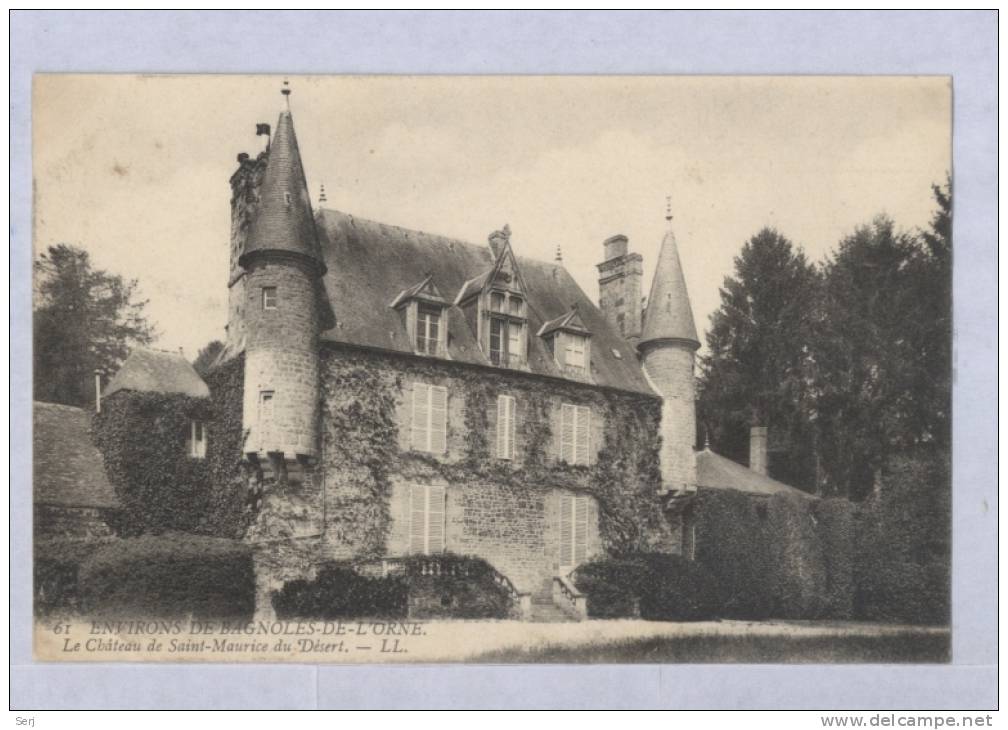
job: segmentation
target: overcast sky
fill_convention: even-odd
[[[884,212],[905,230],[926,225],[934,208],[930,188],[951,170],[951,86],[946,78],[777,77],[291,77],[291,107],[313,202],[324,182],[330,207],[378,221],[484,243],[488,233],[509,222],[517,254],[551,261],[560,245],[566,267],[595,300],[603,239],[621,232],[644,258],[646,294],[664,225],[665,196],[671,194],[675,228],[698,329],[702,333],[719,302],[718,289],[741,245],[763,226],[774,226],[819,262],[857,226]],[[256,121],[274,124],[281,105],[281,77],[254,76],[36,76],[34,80],[35,250],[63,242],[91,251],[95,265],[138,280],[164,349],[183,348],[190,359],[211,339],[223,339],[226,320],[230,179],[238,152],[258,153],[266,139],[254,135]]]

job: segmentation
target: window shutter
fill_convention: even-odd
[[[429,432],[430,436],[429,451],[436,453],[444,453],[446,449],[447,394],[447,389],[442,386],[430,386],[430,421]]]
[[[513,458],[514,440],[514,397],[501,394],[498,398],[497,411],[497,452],[498,458],[507,459]]]
[[[428,450],[429,446],[429,410],[428,406],[429,394],[429,386],[419,383],[414,383],[413,390],[412,417],[412,444],[415,449]]]
[[[574,523],[573,546],[573,565],[579,565],[585,561],[587,549],[588,504],[587,497],[582,496],[574,498],[574,513],[573,517]]]
[[[426,498],[427,494],[426,487],[422,485],[411,485],[410,490],[410,529],[409,552],[414,553],[426,553]]]
[[[445,487],[433,485],[428,487],[427,522],[427,553],[432,554],[445,552]]]
[[[590,410],[588,407],[579,407],[576,407],[577,422],[575,431],[576,433],[576,439],[574,463],[581,464],[589,464],[589,458]]]
[[[560,454],[561,460],[565,461],[569,463],[574,463],[575,426],[576,412],[574,405],[563,404],[561,408],[561,433]]]
[[[559,501],[559,557],[558,561],[560,566],[571,566],[572,554],[571,548],[572,544],[572,498],[568,496],[560,496]]]

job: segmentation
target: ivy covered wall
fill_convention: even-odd
[[[103,456],[108,476],[124,506],[123,528],[124,535],[177,531],[240,539],[255,516],[255,504],[241,465],[242,441],[241,406],[244,368],[242,356],[226,363],[205,378],[211,393],[210,398],[194,398],[178,394],[120,391],[105,399],[92,421],[92,436]],[[204,422],[208,445],[205,459],[189,458],[186,448],[191,419]]]
[[[327,557],[340,560],[385,555],[391,531],[393,488],[400,483],[445,484],[450,489],[467,490],[465,501],[478,499],[480,493],[502,492],[526,505],[542,504],[544,495],[562,492],[592,496],[597,504],[601,547],[615,553],[637,550],[678,550],[678,539],[662,513],[657,495],[661,483],[658,465],[660,402],[653,398],[502,371],[492,372],[462,365],[331,346],[322,351],[322,440],[319,476],[324,482]],[[446,386],[448,393],[447,453],[437,455],[410,449],[410,411],[413,382]],[[590,407],[592,415],[591,464],[574,466],[565,464],[558,459],[559,412],[562,402]],[[518,409],[514,460],[498,459],[495,452],[497,395],[513,395]]]

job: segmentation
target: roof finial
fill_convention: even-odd
[[[320,191],[318,201],[321,204],[327,202],[327,199],[325,191],[324,182],[320,186]]]
[[[287,111],[291,110],[290,109],[289,96],[290,98],[291,91],[288,79],[285,75],[281,92],[284,97]]]
[[[666,212],[665,217],[666,221],[670,224],[673,218],[671,208],[671,195],[666,195]]]
[[[562,265],[563,261],[561,247],[559,245],[556,247],[555,262]]]

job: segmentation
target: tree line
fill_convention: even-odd
[[[950,454],[952,311],[951,307],[952,209],[951,180],[941,185],[931,186],[937,208],[926,229],[902,232],[890,218],[881,215],[843,238],[823,263],[810,262],[800,248],[779,231],[766,227],[746,242],[734,262],[734,273],[723,281],[720,307],[712,316],[706,339],[708,353],[701,358],[698,388],[698,441],[739,462],[747,462],[750,426],[769,426],[771,476],[817,494],[861,500],[879,489],[885,472],[894,459],[948,459]]]

